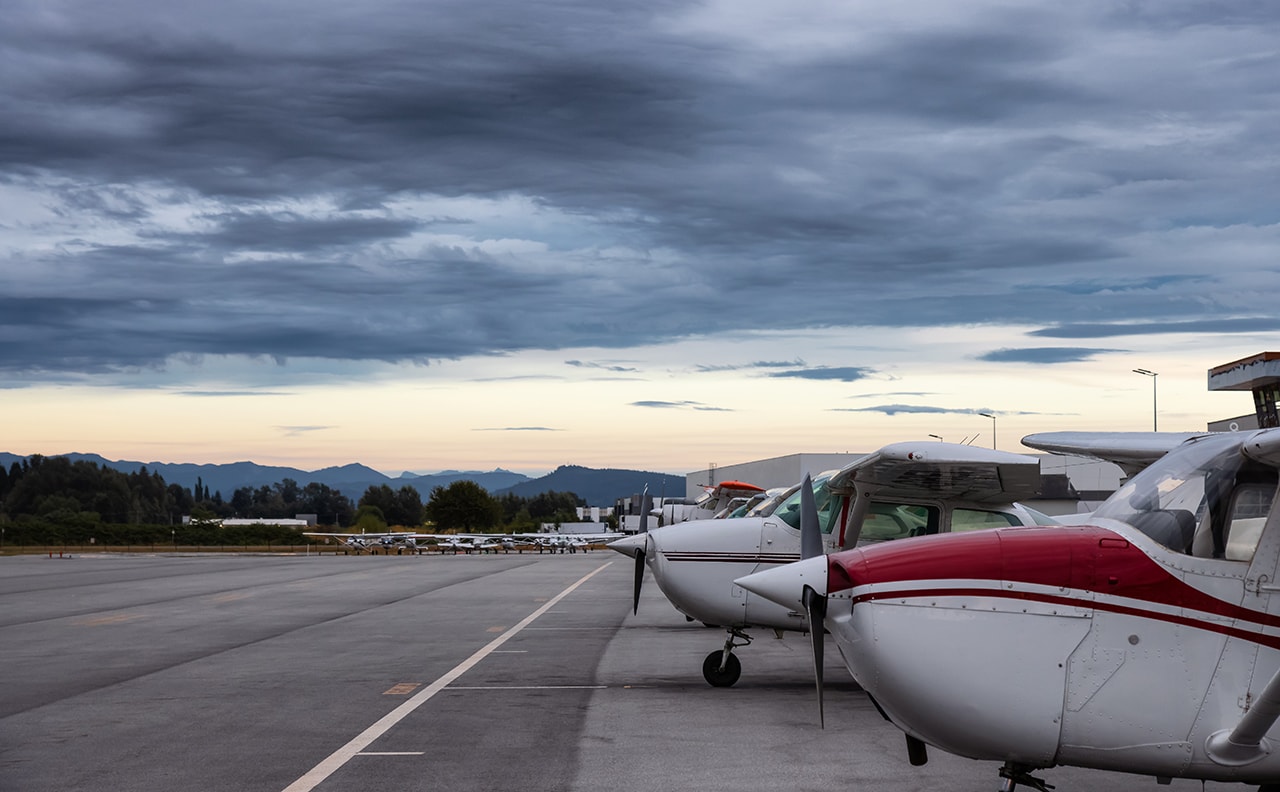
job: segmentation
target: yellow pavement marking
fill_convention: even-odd
[[[412,692],[420,686],[420,683],[398,683],[383,693],[383,695],[406,695]]]
[[[590,579],[614,562],[610,561],[593,570],[568,587],[514,626],[479,650],[355,737],[286,788],[283,792],[308,792],[316,787],[411,713],[469,670],[565,597],[572,593]]]
[[[503,632],[507,627],[502,625],[498,625],[496,626],[492,626],[487,629],[486,632],[491,633],[499,633]]]

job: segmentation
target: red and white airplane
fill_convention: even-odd
[[[1049,786],[1031,772],[1063,764],[1171,778],[1187,778],[1257,784],[1266,792],[1280,789],[1280,551],[1280,508],[1276,508],[1280,450],[1280,428],[1254,432],[1207,435],[1188,440],[1128,481],[1093,514],[1093,526],[1009,527],[956,535],[923,537],[815,557],[741,578],[740,586],[791,608],[803,608],[814,626],[815,669],[821,673],[822,623],[834,637],[849,670],[884,715],[906,734],[911,763],[927,762],[926,744],[970,758],[1001,761],[1001,790],[1022,785],[1044,790]],[[1029,446],[1050,436],[1024,439]]]
[[[820,552],[831,552],[852,545],[845,529],[857,522],[862,542],[879,542],[909,536],[1008,525],[1041,524],[1052,520],[1015,502],[1039,491],[1039,461],[1033,457],[961,445],[928,441],[896,443],[858,460],[841,470],[822,473],[810,483],[797,485],[765,516],[695,521],[666,526],[610,543],[610,548],[636,559],[634,590],[636,608],[646,567],[668,600],[689,619],[724,628],[729,633],[722,647],[708,654],[703,663],[703,677],[714,687],[732,686],[741,675],[741,663],[734,651],[752,642],[751,629],[808,632],[804,609],[780,605],[734,585],[735,578],[801,559],[801,501],[811,495],[820,530]]]

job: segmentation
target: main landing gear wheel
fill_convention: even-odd
[[[1048,792],[1054,789],[1054,786],[1037,777],[1030,774],[1033,767],[1014,762],[1006,762],[999,771],[1001,779],[1000,792],[1012,792],[1020,785],[1044,792]]]
[[[709,684],[715,687],[728,687],[734,685],[741,676],[741,664],[736,655],[722,650],[712,651],[705,659],[702,668],[704,677]]]

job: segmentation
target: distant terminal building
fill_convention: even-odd
[[[1028,504],[1047,514],[1067,514],[1094,508],[1119,486],[1123,473],[1118,466],[1101,461],[1047,454],[1028,454],[1041,459],[1042,494]],[[686,475],[686,489],[692,498],[702,494],[704,487],[726,480],[738,480],[752,483],[764,488],[788,487],[800,481],[806,473],[814,477],[821,472],[843,468],[871,452],[834,454],[802,453],[696,471]]]
[[[220,521],[222,527],[262,525],[296,528],[314,527],[314,523],[305,519],[287,518],[228,518]]]
[[[218,520],[218,524],[223,527],[262,525],[296,528],[316,527],[316,515],[299,515],[295,518],[230,518]],[[183,515],[182,524],[189,524],[191,520],[190,515]]]

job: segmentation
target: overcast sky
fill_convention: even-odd
[[[0,37],[0,446],[15,453],[98,452],[112,458],[207,462],[244,459],[314,468],[360,460],[384,471],[508,468],[537,473],[565,462],[677,472],[802,451],[855,451],[932,434],[1015,450],[1028,431],[1151,428],[1153,383],[1161,429],[1203,429],[1207,420],[1252,412],[1248,395],[1207,393],[1206,369],[1280,345],[1280,100],[1280,8],[1269,2],[725,2],[273,1],[8,0]]]

